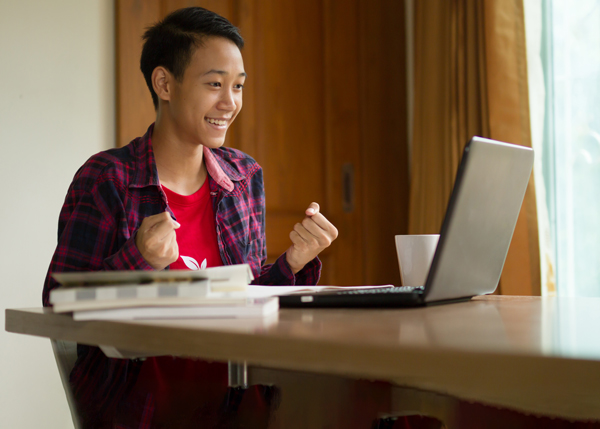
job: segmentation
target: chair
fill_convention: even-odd
[[[52,348],[56,359],[59,372],[73,421],[75,429],[80,429],[82,428],[71,387],[69,381],[69,377],[77,358],[77,344],[73,342],[51,339]],[[239,363],[235,362],[228,362],[228,384],[231,391],[236,391],[240,402],[244,392],[248,386],[247,366],[246,362]],[[154,356],[154,354],[142,354],[107,346],[99,346],[106,356],[114,358],[136,358]]]
[[[82,428],[79,416],[77,410],[73,394],[69,381],[69,376],[77,358],[77,344],[73,342],[57,340],[51,340],[52,347],[57,364],[62,383],[66,396],[74,426],[75,429],[80,429]]]

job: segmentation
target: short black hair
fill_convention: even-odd
[[[233,25],[225,18],[209,10],[199,7],[189,7],[174,11],[157,23],[146,29],[143,36],[144,42],[140,63],[140,67],[152,96],[154,107],[158,108],[158,98],[152,86],[151,77],[155,67],[164,66],[178,81],[182,80],[185,71],[190,62],[195,48],[202,46],[203,40],[209,37],[220,37],[230,40],[241,50],[244,45],[244,41],[239,32],[238,28]]]

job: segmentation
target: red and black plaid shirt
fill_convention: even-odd
[[[58,285],[49,274],[55,272],[72,271],[127,270],[153,270],[135,246],[135,234],[144,218],[170,209],[165,195],[160,186],[151,141],[153,124],[146,134],[122,148],[108,150],[94,155],[78,170],[69,189],[59,217],[58,243],[50,265],[43,292],[43,306],[49,306],[49,292]],[[204,156],[215,215],[219,249],[224,265],[249,263],[255,277],[254,284],[271,285],[317,284],[320,275],[321,263],[317,257],[294,276],[283,254],[274,264],[266,264],[265,207],[262,169],[252,158],[237,150],[229,148],[205,149]],[[118,407],[121,414],[127,406],[127,393],[134,384],[143,361],[106,358],[99,348],[79,345],[77,362],[70,379],[81,413],[97,423],[111,421]]]

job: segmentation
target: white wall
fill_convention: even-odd
[[[41,338],[5,333],[4,328],[4,308],[39,307],[44,277],[56,242],[57,218],[68,186],[77,168],[92,154],[114,145],[114,18],[113,0],[0,0],[0,192],[2,203],[0,207],[0,296],[2,329],[0,335],[0,428],[65,428],[73,427],[49,341]]]

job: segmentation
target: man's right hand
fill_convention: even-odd
[[[179,228],[180,224],[172,219],[171,215],[166,211],[162,213],[144,218],[137,232],[135,240],[136,246],[147,263],[157,270],[161,270],[177,260],[179,256],[178,247],[175,230]]]

